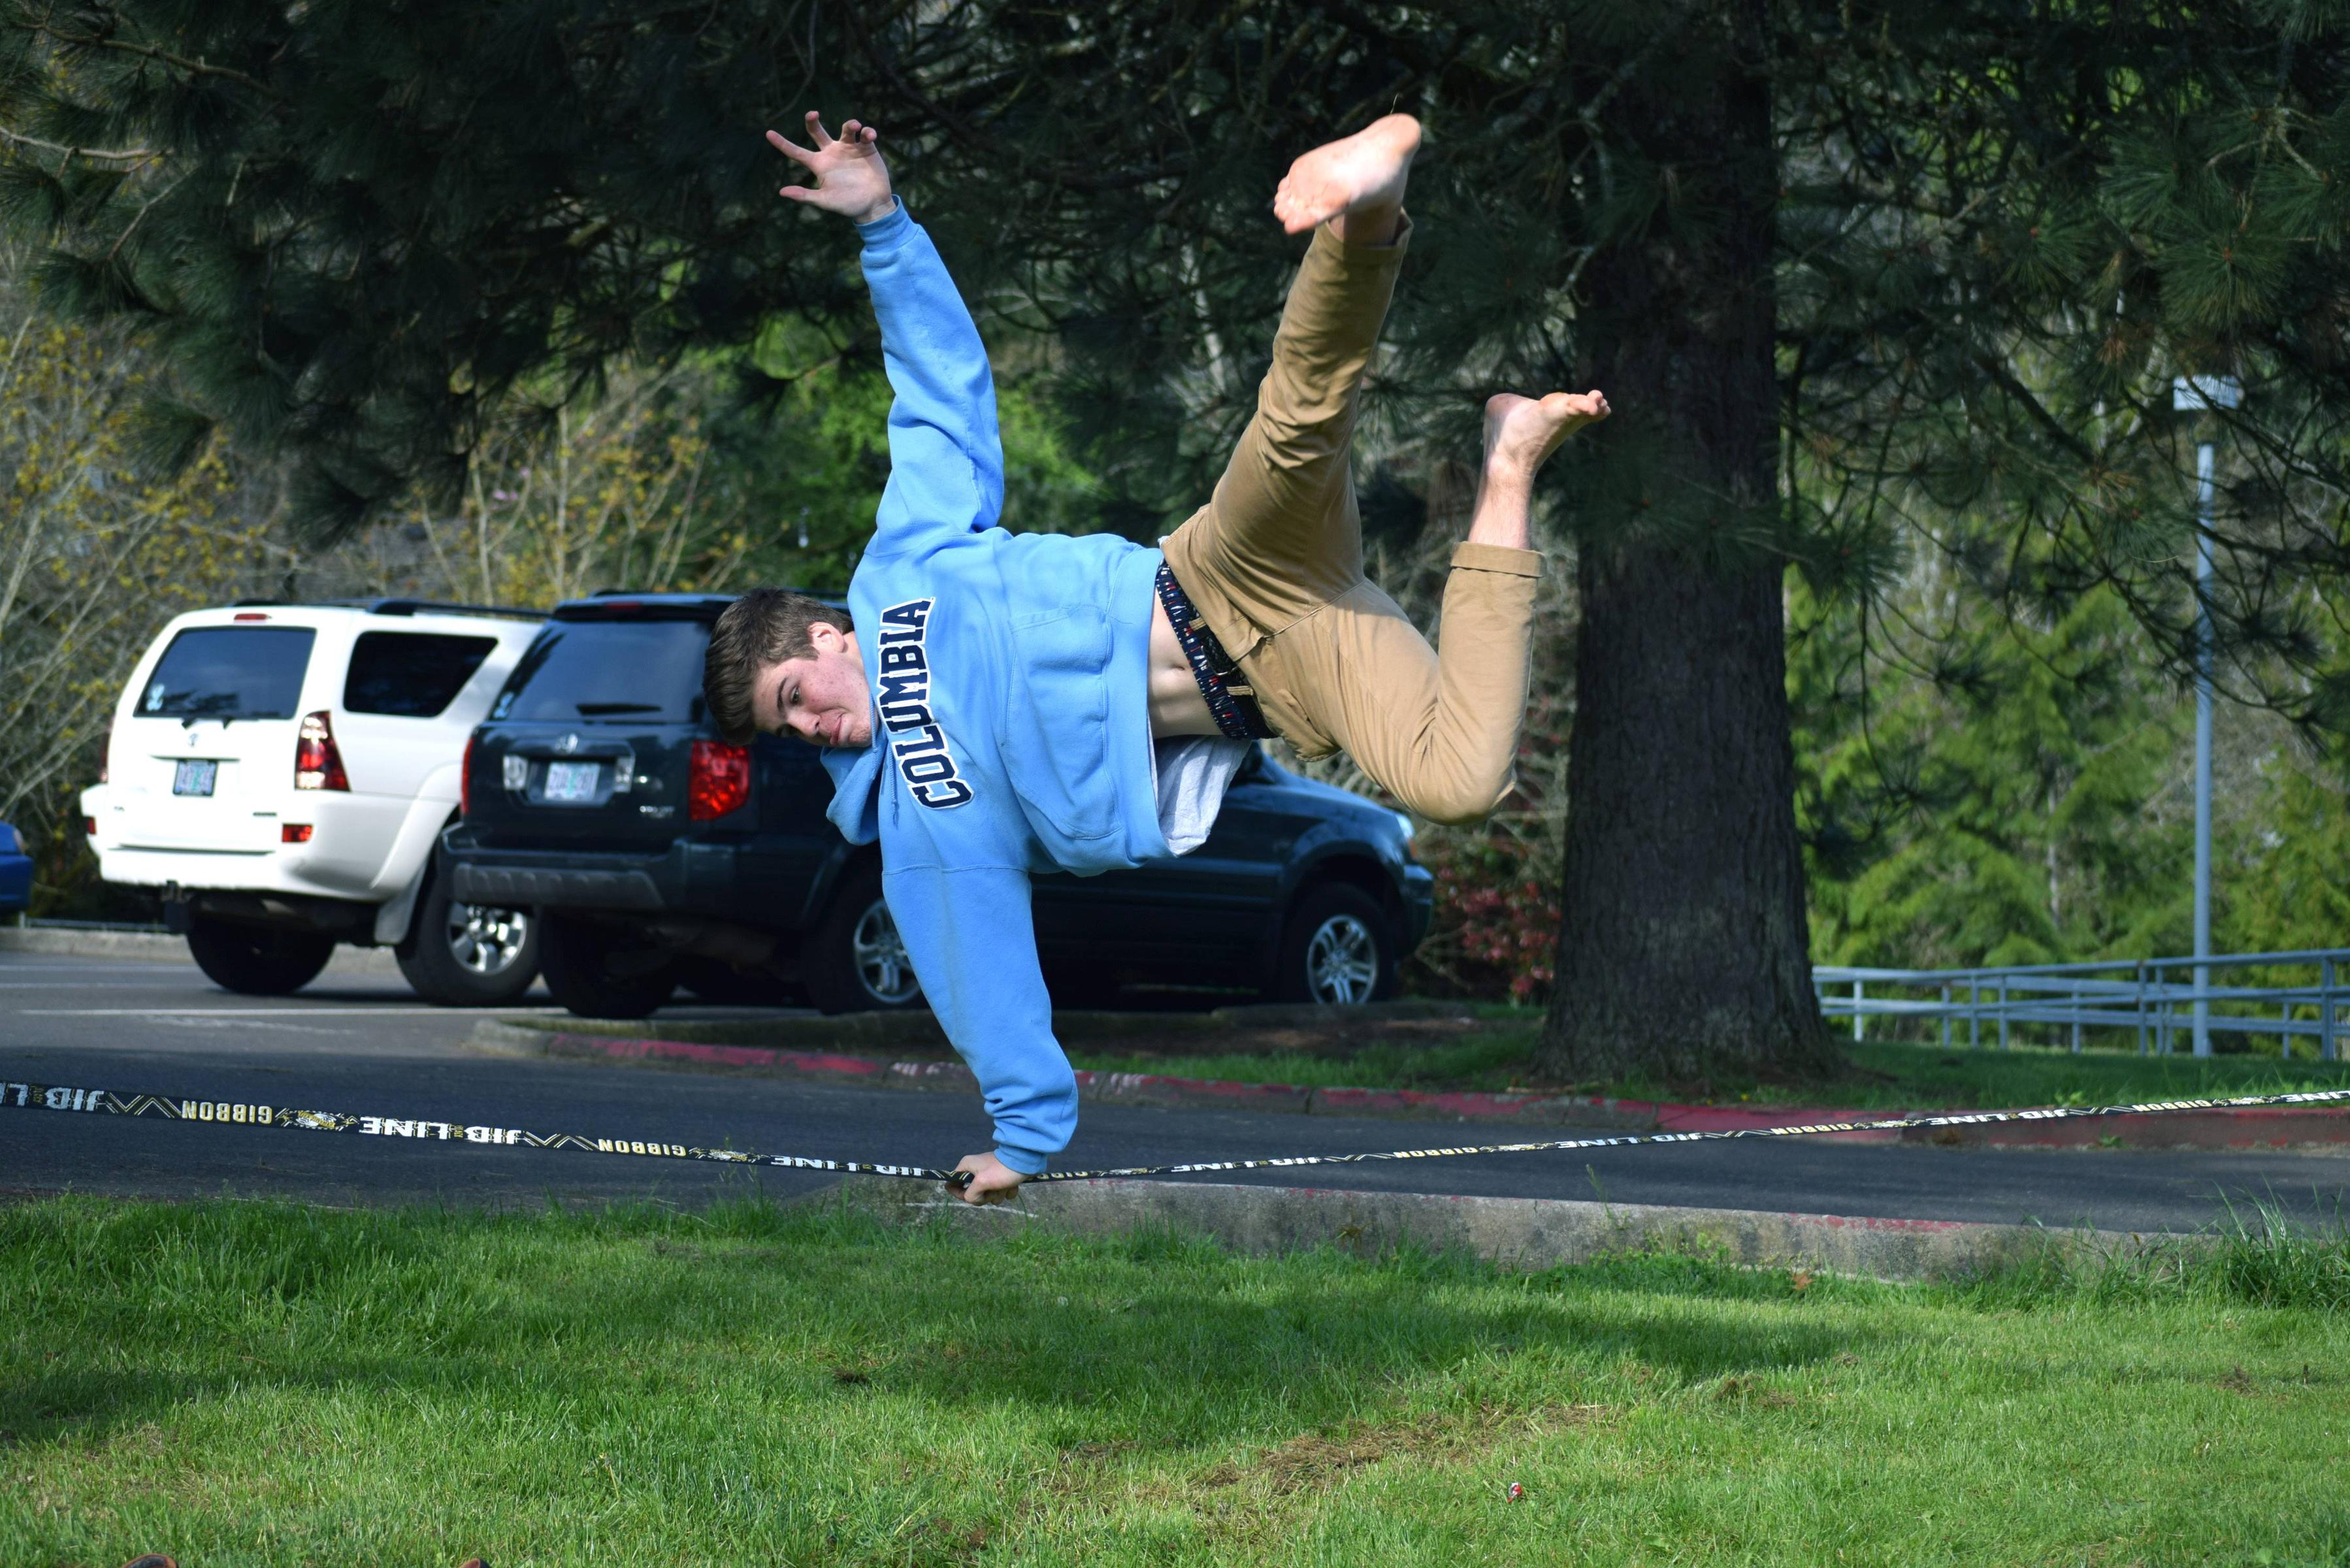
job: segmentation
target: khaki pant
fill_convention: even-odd
[[[1471,823],[1490,814],[1508,788],[1527,699],[1532,614],[1542,557],[1533,551],[1465,543],[1456,547],[1443,599],[1440,654],[1419,633],[1394,601],[1365,577],[1359,519],[1347,462],[1362,380],[1409,236],[1384,248],[1347,244],[1319,227],[1290,292],[1257,407],[1210,503],[1163,542],[1169,566],[1198,611],[1240,666],[1271,726],[1307,758],[1346,750],[1365,773],[1416,814],[1441,823]]]

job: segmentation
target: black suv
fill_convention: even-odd
[[[706,596],[609,593],[558,606],[473,734],[463,763],[463,819],[443,839],[458,899],[541,909],[542,972],[556,1001],[577,1014],[640,1017],[663,1004],[681,983],[712,1002],[785,1001],[796,990],[827,1012],[919,1005],[920,991],[882,898],[878,847],[848,846],[824,816],[833,789],[814,746],[766,736],[743,748],[720,741],[705,713],[700,688],[709,628],[730,599]],[[1211,840],[1193,853],[1097,877],[1037,876],[1033,897],[1039,955],[1059,1005],[1107,1004],[1128,981],[1255,990],[1284,1000],[1356,1003],[1392,994],[1399,959],[1420,940],[1430,919],[1432,878],[1412,857],[1407,820],[1362,798],[1286,772],[1257,751],[1229,790]]]

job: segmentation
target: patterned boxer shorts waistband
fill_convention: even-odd
[[[1222,734],[1237,739],[1272,739],[1277,734],[1266,722],[1245,677],[1197,610],[1163,559],[1156,575],[1156,589],[1205,702]]]

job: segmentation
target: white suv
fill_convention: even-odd
[[[85,827],[106,881],[161,888],[170,928],[185,932],[193,958],[213,981],[237,992],[282,995],[315,979],[338,941],[394,947],[402,971],[421,996],[438,1002],[494,1006],[522,994],[536,972],[536,924],[529,912],[455,903],[436,870],[440,834],[460,813],[462,763],[470,736],[540,625],[538,613],[401,600],[314,604],[248,603],[179,615],[154,639],[116,710],[102,781],[81,795]]]

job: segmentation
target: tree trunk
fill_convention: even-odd
[[[1817,1072],[1836,1060],[1810,986],[1804,871],[1793,813],[1794,772],[1785,689],[1772,265],[1777,177],[1760,0],[1736,0],[1692,27],[1699,37],[1636,80],[1608,115],[1638,146],[1659,189],[1657,210],[1592,259],[1577,327],[1594,383],[1607,391],[1619,416],[1591,437],[1606,454],[1578,529],[1579,634],[1557,979],[1540,1054],[1544,1072],[1566,1079],[1644,1075],[1685,1081],[1719,1071]]]

